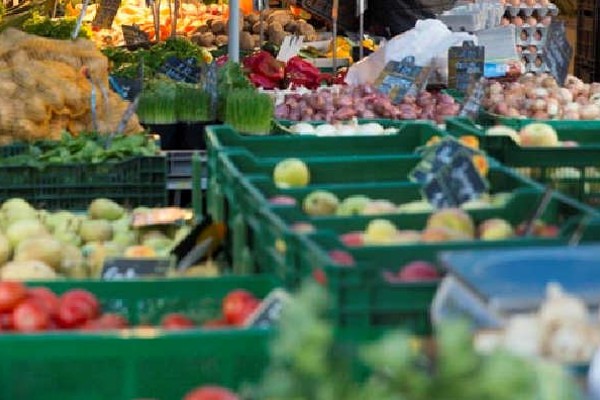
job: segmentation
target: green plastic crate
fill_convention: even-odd
[[[270,157],[331,156],[333,151],[338,155],[392,154],[404,152],[413,152],[415,148],[423,145],[433,136],[442,136],[443,132],[434,125],[426,122],[415,122],[411,123],[387,120],[360,120],[360,124],[375,122],[386,128],[395,128],[399,130],[398,134],[380,135],[322,137],[307,135],[294,135],[288,134],[276,126],[274,130],[276,134],[269,136],[250,136],[240,134],[229,126],[209,126],[207,135],[209,152],[229,149],[238,147],[243,148],[260,157]],[[294,123],[289,122],[281,124],[283,128],[290,126]],[[317,126],[324,123],[312,122],[311,125]]]
[[[519,130],[530,123],[537,122],[541,122],[549,124],[556,129],[560,130],[581,131],[596,132],[600,131],[600,120],[595,120],[591,121],[585,120],[538,120],[527,118],[512,118],[490,113],[484,110],[482,110],[479,115],[478,120],[479,123],[485,126],[502,125],[508,126],[514,129]]]
[[[254,245],[261,245],[257,249],[257,260],[261,260],[264,252],[269,251],[269,269],[261,271],[276,274],[292,288],[320,268],[327,276],[328,286],[334,297],[332,316],[339,326],[357,326],[378,329],[400,324],[418,333],[427,332],[430,327],[428,314],[430,302],[437,287],[436,283],[390,285],[382,279],[381,272],[386,269],[395,271],[408,262],[416,260],[436,261],[437,254],[444,250],[517,247],[538,245],[547,246],[566,243],[583,218],[590,218],[589,226],[584,232],[583,241],[598,241],[600,225],[596,211],[555,193],[549,206],[542,218],[548,222],[556,223],[561,226],[561,236],[555,239],[541,238],[522,238],[499,241],[479,241],[379,246],[368,246],[349,248],[340,242],[337,235],[353,231],[364,230],[369,221],[377,217],[320,218],[311,220],[298,210],[293,208],[263,209],[261,217],[249,223],[250,229],[259,231],[254,233]],[[531,215],[533,207],[541,199],[541,193],[523,192],[514,196],[512,201],[499,214],[497,210],[475,210],[469,212],[477,222],[493,217],[503,217],[515,225]],[[424,213],[388,217],[401,229],[422,229],[429,215]],[[357,262],[354,268],[334,266],[327,253],[331,250],[349,251]],[[308,222],[317,228],[316,233],[304,235],[296,234],[289,229],[290,225],[299,221]]]
[[[128,207],[145,206],[164,206],[168,204],[167,187],[167,165],[165,156],[155,156],[153,157],[137,157],[119,162],[110,162],[99,164],[84,164],[51,165],[43,169],[26,166],[5,166],[0,169],[0,201],[16,197],[24,198],[38,208],[78,210],[85,209],[94,198],[107,197]]]
[[[245,382],[257,382],[268,361],[269,330],[196,330],[169,332],[152,330],[129,330],[118,333],[100,333],[62,332],[23,335],[9,334],[0,335],[0,399],[88,400],[181,399],[186,392],[199,385],[215,384],[237,389]],[[71,281],[36,283],[31,285],[45,285],[60,293],[72,288],[85,288],[96,294],[106,311],[119,312],[129,316],[132,322],[157,322],[165,312],[183,311],[197,318],[211,317],[218,314],[222,298],[231,290],[243,288],[262,298],[276,286],[276,280],[266,276],[254,277],[225,277],[210,279],[137,281]]]
[[[552,187],[579,200],[595,207],[600,207],[600,160],[598,156],[600,152],[600,123],[585,121],[591,124],[585,129],[574,128],[565,121],[553,121],[560,141],[575,141],[579,143],[579,147],[528,148],[520,147],[508,137],[486,136],[484,131],[467,119],[454,118],[447,121],[447,128],[449,133],[455,136],[460,136],[466,134],[477,136],[483,149],[504,164],[515,169],[520,173]]]

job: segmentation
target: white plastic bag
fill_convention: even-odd
[[[441,21],[432,19],[418,21],[413,29],[395,37],[366,58],[350,67],[345,80],[347,84],[354,85],[373,83],[389,61],[401,61],[408,56],[415,56],[415,65],[425,66],[434,61],[439,74],[443,81],[447,80],[447,52],[449,47],[462,44],[464,40],[470,40],[477,44],[477,38],[467,33],[452,33]]]

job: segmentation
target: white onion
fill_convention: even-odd
[[[337,135],[342,136],[351,136],[356,134],[357,130],[355,126],[353,125],[343,124],[341,124],[336,127],[337,129]]]
[[[377,123],[368,123],[366,124],[360,125],[358,129],[358,133],[362,134],[373,135],[379,135],[384,133],[384,129],[383,126]]]
[[[321,136],[335,136],[337,132],[337,130],[335,126],[328,124],[324,124],[316,127],[315,131],[316,135]]]
[[[313,134],[315,133],[315,129],[312,124],[304,123],[299,123],[294,125],[289,129],[293,132],[297,134]]]

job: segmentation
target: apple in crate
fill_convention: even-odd
[[[436,267],[432,264],[426,261],[413,261],[403,266],[397,274],[389,271],[384,271],[384,278],[387,282],[392,283],[419,282],[423,282],[439,280],[441,276]]]

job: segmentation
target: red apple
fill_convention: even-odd
[[[269,198],[269,204],[274,205],[295,206],[297,203],[294,197],[282,195],[278,195],[273,197]]]
[[[340,241],[341,239],[342,243],[349,247],[359,247],[363,246],[364,242],[363,237],[363,233],[359,231],[355,232],[352,232],[344,234],[340,236]]]
[[[351,267],[355,265],[355,261],[353,256],[349,253],[345,251],[341,250],[332,250],[328,252],[330,259],[338,265],[343,266],[347,266]]]

